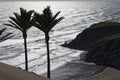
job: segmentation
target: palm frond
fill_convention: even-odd
[[[60,18],[55,20],[52,22],[51,23],[48,28],[47,30],[49,31],[58,23],[64,19],[64,17],[60,17]]]
[[[34,26],[41,30],[41,31],[46,32],[46,28],[42,26],[37,23],[34,25]]]
[[[0,38],[0,42],[2,42],[8,39],[14,37],[10,35],[13,33],[9,33],[1,37]]]
[[[51,10],[49,6],[48,7],[44,9],[42,14],[36,13],[35,11],[34,16],[34,17],[37,23],[37,26],[36,27],[41,30],[45,33],[47,33],[58,23],[65,18],[63,17],[59,17],[61,18],[56,19],[57,17],[60,13],[60,11],[58,12],[53,16]],[[38,25],[39,25],[39,26],[38,27]]]
[[[26,20],[27,16],[26,17],[27,12],[24,8],[20,8],[21,18],[24,20]]]
[[[13,33],[9,33],[3,34],[4,31],[5,33],[6,28],[4,28],[0,30],[0,42],[4,41],[14,36],[10,35]]]
[[[32,14],[34,11],[35,10],[31,10],[27,12],[27,20],[30,21],[31,19]]]
[[[21,27],[21,22],[23,26],[25,23],[25,19],[23,19],[23,16],[22,18],[20,14],[14,12],[14,14],[16,18],[16,19],[19,23]]]
[[[2,24],[4,25],[12,27],[17,29],[21,31],[23,31],[19,26],[15,26],[15,25],[12,21],[8,21],[9,23]],[[14,25],[13,26],[13,24],[14,24]]]
[[[17,29],[16,26],[13,25],[8,23],[4,23],[6,24],[2,24],[4,25],[12,27]]]
[[[45,19],[46,19],[46,23],[49,24],[52,18],[52,13],[49,5],[48,7],[43,10],[43,14]]]
[[[26,9],[22,8],[20,8],[20,14],[15,12],[13,13],[15,17],[8,17],[12,20],[7,21],[10,23],[4,24],[5,25],[18,29],[23,32],[23,31],[27,31],[31,26],[32,28],[33,23],[33,19],[32,21],[33,17],[31,17],[33,12],[35,12],[33,10],[27,11]],[[34,22],[35,22],[35,21],[34,20]]]
[[[56,19],[56,18],[61,12],[60,11],[58,12],[53,16],[52,21],[55,19]]]
[[[5,28],[4,28],[0,30],[0,35],[7,29]]]
[[[11,20],[19,26],[20,26],[20,25],[19,21],[15,18],[13,17],[9,17]]]
[[[21,16],[24,21],[30,21],[32,13],[35,11],[33,10],[28,11],[26,10],[27,9],[21,8],[20,9]]]
[[[15,23],[11,21],[8,21],[10,24],[14,26],[14,28],[18,29],[22,31],[21,27],[18,27],[20,26]]]
[[[20,11],[21,15],[23,15],[27,13],[27,11],[23,8],[21,6]]]
[[[46,27],[45,18],[44,19],[43,14],[40,14],[35,12],[34,15],[34,17],[36,21],[37,22],[42,26]]]

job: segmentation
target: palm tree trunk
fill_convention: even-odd
[[[49,46],[49,35],[47,34],[45,34],[46,43],[47,49],[47,77],[50,78],[51,77],[50,74],[50,59]]]
[[[26,33],[23,33],[24,43],[25,55],[25,70],[29,71],[28,70],[28,61],[27,48],[27,39],[26,41],[27,37]]]

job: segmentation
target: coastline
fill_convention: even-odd
[[[52,72],[52,79],[55,80],[82,80],[80,79],[91,77],[100,73],[103,71],[104,71],[105,67],[96,65],[90,65],[82,63],[78,63],[80,62],[77,63],[77,60],[75,61],[66,63],[65,65],[53,71]]]
[[[51,80],[81,80],[85,78],[91,77],[97,75],[97,74],[102,72],[106,67],[102,66],[94,65],[96,64],[86,63],[84,60],[80,59],[74,59],[76,60],[72,60],[68,62],[62,66],[52,71],[51,72],[51,76],[52,76]],[[50,80],[46,78],[45,79],[46,75],[47,74],[40,75],[40,76],[34,73],[23,70],[19,68],[16,68],[14,67],[0,62],[0,80],[10,80],[8,79],[17,80],[15,79],[19,80],[23,80],[27,79],[32,80],[36,79],[36,80],[40,79],[38,80]],[[43,75],[44,77],[42,77]]]
[[[109,68],[107,68],[102,72],[100,73],[95,75],[88,78],[82,79],[80,80],[119,80],[120,78],[119,74],[120,76],[120,71],[119,70],[108,67]]]
[[[119,74],[120,76],[120,70],[115,69],[110,67],[100,66],[101,65],[96,65],[93,63],[86,63],[86,65],[93,65],[96,67],[94,69],[96,70],[96,74],[92,76],[80,79],[81,80],[119,80],[120,78]],[[81,59],[83,59],[84,61],[86,52],[82,52],[84,53],[80,54]]]
[[[55,80],[83,80],[81,79],[86,78],[90,77],[95,76],[95,75],[100,73],[106,69],[106,67],[93,64],[89,63],[91,64],[85,62],[84,60],[80,59],[76,59],[71,61],[70,61],[65,64],[62,66],[52,71],[51,70],[51,74],[52,78],[50,79]],[[46,72],[45,74],[42,74],[42,76],[46,76]]]

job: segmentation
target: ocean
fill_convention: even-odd
[[[79,59],[79,54],[83,52],[83,51],[66,48],[62,47],[61,44],[64,44],[65,41],[70,41],[76,37],[76,35],[83,31],[84,29],[88,28],[92,24],[100,22],[107,21],[120,22],[120,1],[0,1],[0,28],[6,27],[8,26],[4,26],[3,23],[7,23],[8,19],[9,21],[9,16],[14,16],[13,13],[14,12],[19,12],[19,8],[22,7],[28,10],[34,9],[36,12],[42,12],[43,9],[48,6],[51,6],[51,10],[53,11],[53,15],[54,14],[59,11],[61,11],[60,15],[58,16],[63,16],[66,18],[58,24],[51,30],[50,35],[50,48],[51,66],[51,70],[57,69],[59,67],[70,61],[75,59]],[[29,67],[29,71],[34,72],[38,74],[41,74],[46,73],[47,66],[46,53],[46,46],[43,32],[34,27],[32,27],[28,32],[28,36],[27,40],[28,44],[28,49]],[[17,67],[24,69],[24,49],[22,35],[20,31],[9,27],[8,28],[6,32],[12,32],[14,35],[14,37],[5,41],[1,43],[0,44],[0,62],[1,62]]]

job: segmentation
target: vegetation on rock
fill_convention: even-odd
[[[99,22],[101,23],[97,23],[92,25],[88,28],[83,31],[82,33],[78,34],[76,38],[69,43],[67,44],[62,45],[65,47],[67,47],[81,50],[88,50],[90,46],[91,45],[93,45],[91,44],[104,37],[105,37],[115,34],[120,33],[120,23],[114,22]]]
[[[92,45],[88,51],[88,52],[85,57],[85,59],[86,61],[95,63],[99,65],[108,66],[115,68],[120,70],[120,34],[114,34],[116,35],[109,36],[104,38],[100,40],[99,40]]]

